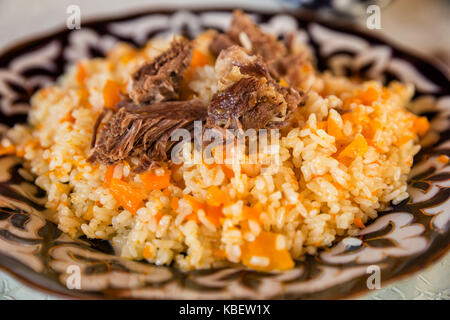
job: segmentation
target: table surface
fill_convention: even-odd
[[[64,25],[67,16],[66,7],[73,4],[80,5],[82,18],[103,15],[116,15],[127,10],[135,11],[141,8],[147,8],[161,6],[161,1],[149,0],[43,0],[38,1],[20,0],[1,0],[0,5],[0,52],[20,39],[28,38]],[[394,43],[406,48],[410,48],[423,55],[436,58],[450,67],[450,43],[447,38],[450,33],[450,6],[446,0],[434,0],[430,1],[414,0],[397,0],[381,12],[382,29],[377,32]],[[450,253],[437,263],[425,270],[408,278],[385,287],[381,282],[382,288],[359,297],[361,299],[450,299]],[[24,285],[4,272],[0,272],[0,300],[21,299],[58,299],[60,298],[42,293]],[[186,1],[164,0],[164,7],[175,6],[183,8],[193,7],[200,6],[242,6],[243,1],[234,1],[194,0]],[[270,0],[245,0],[245,7],[254,7],[261,9],[280,9],[284,6],[282,1]],[[365,20],[361,19],[360,23],[364,25]],[[12,19],[19,15],[21,19]]]

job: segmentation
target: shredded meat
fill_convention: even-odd
[[[200,100],[194,100],[161,102],[149,105],[137,105],[130,101],[123,101],[119,103],[119,110],[106,120],[99,120],[104,124],[100,124],[98,132],[94,132],[94,146],[88,161],[110,165],[130,157],[136,157],[140,162],[134,170],[138,172],[145,170],[156,161],[167,161],[169,152],[173,144],[170,140],[170,136],[176,129],[183,128],[190,130],[195,120],[206,120],[207,109]],[[103,114],[102,118],[106,119]]]
[[[220,51],[236,44],[245,47],[247,46],[241,41],[243,32],[250,41],[251,49],[249,53],[258,55],[262,57],[264,61],[269,61],[286,54],[288,49],[281,43],[274,36],[263,32],[258,25],[253,22],[249,16],[245,14],[240,10],[236,10],[233,15],[229,30],[224,34],[217,34],[213,39],[210,45],[210,49],[213,54],[218,55]]]
[[[211,41],[211,43],[209,48],[211,52],[214,56],[219,56],[220,52],[236,44],[237,43],[233,42],[227,34],[219,33],[214,36],[212,43]]]
[[[178,99],[178,92],[183,75],[190,63],[193,51],[191,43],[187,40],[183,39],[173,41],[170,48],[157,57],[152,61],[144,64],[136,72],[132,74],[131,90],[129,92],[131,99],[137,104],[158,102]]]
[[[178,102],[181,81],[185,72],[191,61],[193,49],[192,44],[187,40],[182,39],[173,41],[170,48],[150,62],[146,63],[133,74],[128,96],[117,104],[118,112],[106,108],[99,116],[94,126],[89,161],[109,165],[125,159],[135,164],[134,172],[143,171],[160,161],[167,161],[169,153],[175,142],[169,140],[175,129],[184,128],[192,132],[194,121],[206,121],[206,127],[217,129],[228,134],[225,129],[244,129],[281,128],[287,125],[293,112],[305,102],[306,95],[295,88],[301,76],[300,67],[306,57],[292,49],[293,36],[288,37],[285,45],[273,36],[266,34],[247,16],[240,11],[235,11],[230,29],[227,33],[216,35],[210,46],[211,51],[218,56],[215,66],[216,75],[221,79],[219,92],[213,95],[208,106],[198,99]],[[280,86],[282,76],[290,87]]]
[[[260,56],[250,56],[244,52],[243,47],[233,46],[222,51],[219,56],[216,63],[216,71],[224,77],[234,66],[238,66],[243,78],[229,86],[224,90],[217,93],[212,97],[208,110],[207,127],[233,128],[246,130],[250,128],[259,129],[266,127],[283,127],[294,110],[304,102],[305,95],[295,89],[282,87],[271,75],[266,64]]]
[[[297,90],[284,88],[272,82],[267,82],[265,78],[259,78],[251,76],[243,78],[226,89],[217,93],[213,96],[208,108],[207,127],[220,127],[226,129],[230,128],[247,130],[251,128],[256,130],[268,127],[281,127],[287,122],[289,115],[304,101]]]
[[[249,16],[240,11],[235,11],[231,22],[230,29],[224,34],[218,34],[214,36],[209,48],[212,53],[217,56],[223,51],[235,45],[246,47],[241,41],[242,33],[246,35],[251,44],[251,49],[248,53],[260,56],[267,65],[266,68],[274,79],[279,79],[283,77],[289,84],[295,85],[300,82],[302,75],[299,71],[301,66],[307,60],[307,56],[304,52],[294,53],[293,48],[294,37],[292,33],[287,35],[285,40],[285,44],[279,41],[272,35],[263,32],[259,26],[253,22]]]

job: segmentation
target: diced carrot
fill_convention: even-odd
[[[400,147],[401,146],[405,144],[411,140],[415,138],[415,136],[414,135],[410,133],[411,134],[406,134],[397,139],[397,141],[393,143],[395,144],[395,145]]]
[[[188,220],[193,220],[199,223],[200,221],[198,217],[198,212],[200,209],[204,211],[206,217],[210,222],[216,226],[220,226],[220,218],[224,217],[221,206],[219,207],[208,206],[208,205],[200,202],[193,197],[189,195],[184,195],[184,199],[191,205],[193,212],[185,218]]]
[[[415,132],[417,132],[421,137],[425,135],[428,131],[430,127],[430,125],[427,118],[425,117],[417,117],[414,122],[414,126]]]
[[[337,140],[341,138],[342,136],[342,132],[335,120],[332,117],[328,116],[327,125],[327,133],[330,135],[334,136],[336,139]]]
[[[364,92],[360,92],[358,95],[358,97],[364,105],[371,105],[374,101],[378,100],[379,95],[379,91],[373,87],[368,87]]]
[[[184,80],[181,87],[182,87],[183,94],[186,95],[190,93],[191,91],[188,85],[186,84],[191,81],[193,74],[194,70],[199,67],[202,67],[206,65],[214,63],[213,62],[213,58],[197,49],[194,49],[192,58],[190,66],[187,68],[184,74]]]
[[[208,188],[207,193],[206,203],[210,206],[219,206],[225,204],[226,200],[227,200],[225,192],[221,190],[216,186],[212,186]]]
[[[105,175],[103,183],[103,187],[106,188],[108,188],[110,186],[112,178],[113,178],[114,171],[115,169],[115,165],[109,165],[107,169]]]
[[[206,213],[205,211],[206,217],[211,223],[217,227],[219,227],[221,224],[221,218],[225,217],[222,211],[222,206],[207,206]]]
[[[10,145],[5,147],[0,145],[0,156],[7,155],[11,155],[16,153],[16,149],[14,145]]]
[[[200,221],[196,212],[192,213],[186,216],[186,220],[188,220],[195,221],[197,224],[201,222]]]
[[[148,191],[157,190],[167,188],[170,184],[171,171],[166,171],[163,175],[160,176],[153,172],[147,172],[139,175],[140,178],[144,185],[145,189],[150,190]]]
[[[212,253],[216,258],[220,259],[224,259],[226,258],[226,254],[224,250],[220,249],[212,249]]]
[[[322,130],[326,130],[327,128],[327,121],[321,121],[317,123],[317,130],[322,129]]]
[[[344,109],[348,110],[353,103],[355,103],[357,105],[362,103],[362,101],[360,99],[352,97],[353,98],[348,98],[344,100],[343,107]],[[344,116],[348,115],[347,116],[349,115],[347,113],[342,116],[345,121]]]
[[[245,218],[250,220],[251,219],[257,222],[260,222],[260,216],[263,210],[261,203],[257,203],[256,205],[252,207],[248,206],[244,206],[243,209],[243,214]]]
[[[383,87],[382,90],[381,98],[384,100],[386,100],[390,98],[391,94],[389,90],[385,87]]]
[[[348,145],[340,152],[338,157],[341,158],[347,157],[353,159],[359,156],[363,156],[368,150],[368,146],[367,142],[362,135],[357,135],[353,141]]]
[[[247,266],[253,269],[262,271],[277,270],[287,270],[294,267],[294,262],[288,250],[286,249],[277,250],[277,239],[278,235],[275,233],[265,231],[261,231],[254,241],[244,243],[241,248],[242,256],[242,263]],[[269,263],[265,266],[252,264],[253,257],[260,257],[269,259]]]
[[[449,161],[449,157],[445,155],[440,155],[437,159],[440,163],[447,164]]]
[[[377,131],[382,129],[382,123],[378,120],[373,120],[371,121],[366,123],[366,125],[364,125],[362,135],[367,139],[373,139]]]
[[[212,64],[212,59],[210,56],[203,53],[200,50],[196,49],[193,52],[193,56],[191,62],[190,67],[195,68],[204,66],[210,64]]]
[[[111,80],[107,80],[104,87],[103,91],[104,105],[107,108],[115,109],[116,104],[121,100],[120,95],[121,85],[115,81]]]
[[[119,203],[122,206],[130,212],[130,213],[135,214],[138,209],[143,206],[143,202],[144,196],[140,189],[133,187],[127,183],[123,181],[118,179],[112,178],[110,183],[109,190],[113,196]]]
[[[234,177],[235,175],[233,170],[228,167],[229,166],[225,164],[221,164],[221,167],[226,177],[230,179]]]
[[[190,195],[183,195],[184,200],[188,202],[191,205],[192,209],[192,213],[187,216],[186,217],[187,220],[193,220],[198,223],[200,222],[198,218],[197,211],[200,209],[204,210],[206,213],[206,209],[205,205],[198,201],[193,197]]]
[[[366,227],[365,226],[360,217],[356,217],[358,218],[355,218],[353,222],[357,227],[362,229]]]
[[[159,220],[160,221],[162,217],[162,213],[161,212],[157,212],[154,217],[155,217],[156,223],[159,224]]]
[[[178,209],[179,205],[178,203],[179,199],[177,197],[173,197],[173,199],[172,197],[170,201],[170,205],[172,209],[172,210],[176,211]]]
[[[143,257],[146,259],[150,258],[152,255],[151,249],[150,246],[147,245],[144,249],[142,255],[143,253]]]
[[[77,67],[76,73],[75,78],[76,76],[76,81],[77,81],[79,85],[84,85],[87,74],[84,65],[80,62],[78,62]]]

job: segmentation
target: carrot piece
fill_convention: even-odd
[[[212,186],[208,188],[207,193],[206,203],[210,206],[214,206],[216,207],[222,205],[226,202],[226,193],[218,188],[217,186]]]
[[[225,217],[222,211],[222,207],[220,206],[207,206],[207,209],[205,213],[206,214],[206,218],[214,225],[218,228],[221,224],[221,218]]]
[[[192,209],[192,213],[187,216],[186,217],[187,220],[193,220],[197,223],[199,223],[200,222],[198,218],[197,212],[199,209],[203,209],[206,213],[206,209],[204,205],[198,201],[193,197],[189,195],[183,195],[184,200],[188,202],[191,205]]]
[[[362,133],[365,138],[369,139],[373,139],[377,131],[382,129],[382,123],[378,120],[373,120],[365,125]]]
[[[143,253],[142,253],[144,258],[147,259],[151,257],[152,255],[151,249],[150,246],[146,246],[143,251]]]
[[[80,62],[78,62],[77,67],[76,73],[75,78],[76,76],[76,81],[77,81],[79,85],[84,85],[87,74],[84,65]]]
[[[0,146],[0,156],[7,155],[11,155],[16,153],[16,149],[14,145],[11,145],[6,147]]]
[[[415,136],[413,134],[409,133],[410,134],[406,134],[397,139],[397,141],[393,143],[397,146],[401,146],[405,144],[411,140],[415,138]]]
[[[437,158],[438,162],[445,164],[447,164],[449,161],[449,157],[445,155],[441,155]]]
[[[159,224],[159,220],[160,221],[162,217],[162,213],[161,212],[157,212],[155,216],[156,224]]]
[[[212,253],[216,258],[220,259],[224,259],[226,258],[226,254],[224,250],[220,249],[214,249],[216,248],[212,249]]]
[[[112,178],[110,183],[109,190],[113,196],[119,203],[122,206],[134,215],[139,208],[143,206],[143,202],[144,196],[138,188],[134,188],[127,183],[123,181],[118,179]]]
[[[197,223],[201,222],[198,217],[198,210],[203,210],[207,219],[216,226],[220,226],[220,218],[224,217],[222,210],[222,206],[215,207],[213,206],[209,206],[206,204],[200,202],[193,197],[189,195],[184,195],[184,199],[191,205],[193,212],[186,217],[187,220],[193,220]]]
[[[421,137],[425,135],[428,131],[430,127],[430,125],[427,118],[425,117],[419,117],[414,120],[414,128],[415,130]]]
[[[363,156],[368,150],[368,146],[367,142],[362,135],[357,135],[355,139],[341,151],[338,157],[341,158],[346,157],[351,158],[355,158],[359,156]]]
[[[360,92],[358,95],[358,97],[364,105],[371,105],[374,101],[378,100],[379,94],[378,90],[373,87],[368,87],[365,92]]]
[[[121,86],[120,84],[112,80],[107,80],[104,87],[103,92],[104,104],[106,108],[108,108],[115,109],[115,105],[121,100],[120,96]]]
[[[327,133],[330,135],[334,136],[336,139],[336,140],[341,138],[342,136],[342,132],[335,120],[329,115],[328,117],[327,124]]]
[[[276,270],[287,270],[294,267],[294,262],[288,250],[286,249],[277,250],[277,239],[278,235],[275,233],[265,231],[261,231],[254,241],[250,242],[245,242],[241,248],[242,254],[242,263],[250,268],[263,271]],[[254,265],[252,259],[254,257],[261,257],[269,259],[269,264],[264,266],[260,265]]]
[[[225,176],[229,179],[233,178],[235,175],[233,170],[229,168],[226,164],[221,164],[222,171],[224,172]]]
[[[154,190],[158,190],[166,188],[170,185],[170,181],[171,173],[170,171],[166,171],[163,175],[160,176],[153,172],[147,172],[143,174],[140,174],[139,176],[143,183],[145,188],[146,189],[150,191]]]
[[[321,121],[317,123],[317,130],[321,129],[324,130],[327,128],[327,122],[325,121]]]
[[[104,188],[108,188],[110,186],[112,178],[113,178],[114,171],[115,169],[115,165],[109,165],[107,169],[105,175],[103,185]]]
[[[365,226],[360,217],[358,217],[354,219],[353,223],[358,227],[362,229],[366,227]]]
[[[190,67],[195,68],[204,66],[212,63],[212,61],[211,57],[201,52],[200,50],[196,49],[193,52],[193,56],[192,58]]]
[[[255,220],[256,222],[260,222],[260,216],[263,210],[261,203],[257,203],[256,205],[252,207],[246,206],[243,207],[243,214],[245,218]]]
[[[170,205],[172,209],[172,210],[176,211],[178,209],[179,205],[178,203],[179,199],[177,197],[173,197],[173,199],[172,197],[170,201]]]

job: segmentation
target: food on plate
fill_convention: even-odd
[[[82,236],[110,240],[118,255],[128,259],[143,260],[160,265],[173,265],[184,270],[220,267],[234,262],[259,271],[289,270],[307,254],[315,254],[319,248],[330,246],[337,236],[353,236],[391,202],[398,203],[407,198],[407,177],[420,146],[418,140],[428,132],[429,124],[425,117],[419,117],[406,110],[414,92],[412,85],[393,82],[386,86],[377,81],[337,76],[316,70],[313,52],[292,33],[280,40],[264,31],[240,10],[233,14],[230,29],[223,34],[209,29],[190,41],[178,35],[152,39],[142,49],[121,42],[103,58],[79,61],[52,86],[41,89],[34,95],[28,125],[17,125],[7,132],[0,149],[0,154],[16,154],[24,159],[24,167],[37,176],[35,183],[47,192],[47,207],[54,213],[52,217],[60,229],[73,237]],[[212,145],[201,141],[200,148],[184,148],[195,143],[196,123],[202,126],[201,132],[209,129],[229,139],[211,148],[214,161],[188,161]],[[239,133],[250,130],[260,139],[263,132],[269,132],[269,149],[241,150],[235,142]],[[180,146],[172,138],[177,132],[187,132],[191,140],[180,149],[181,161],[173,161],[174,150]],[[277,161],[266,161],[268,155],[276,157]],[[266,151],[276,146],[275,154]],[[246,161],[254,155],[256,162]]]

